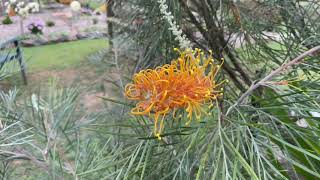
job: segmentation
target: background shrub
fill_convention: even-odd
[[[2,24],[7,25],[14,23],[13,22],[9,16],[7,16],[2,20]]]
[[[47,27],[51,27],[55,26],[55,22],[53,21],[49,21],[51,20],[47,21],[46,20],[46,25]]]

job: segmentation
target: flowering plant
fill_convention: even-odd
[[[158,0],[158,2],[160,6],[160,11],[163,16],[163,20],[164,19],[168,22],[170,26],[169,30],[171,30],[173,34],[176,38],[175,39],[179,42],[180,48],[185,49],[189,48],[191,47],[191,43],[187,38],[185,34],[183,34],[183,32],[180,28],[176,21],[175,22],[174,17],[170,11],[169,12],[168,5],[166,5],[166,0]]]
[[[44,27],[44,23],[41,21],[38,21],[30,23],[27,27],[29,31],[33,34],[43,34],[43,32],[42,32]]]
[[[206,103],[210,109],[213,105],[215,100],[222,95],[222,89],[220,86],[228,80],[225,80],[219,83],[215,82],[215,77],[220,69],[222,64],[216,64],[211,55],[207,57],[204,54],[200,49],[192,50],[188,49],[180,53],[180,57],[168,64],[152,69],[143,70],[133,76],[133,83],[128,84],[125,88],[125,94],[128,99],[139,101],[136,105],[136,107],[132,109],[131,113],[135,115],[147,115],[153,119],[154,119],[154,134],[159,140],[164,127],[164,122],[166,115],[172,113],[173,117],[177,117],[175,112],[180,109],[185,109],[188,121],[185,123],[188,125],[194,117],[199,120],[202,114],[208,114],[203,107]]]
[[[10,0],[5,3],[6,9],[6,11],[9,16],[13,16],[17,14],[20,16],[25,17],[29,14],[32,13],[38,12],[39,10],[39,4],[36,2],[31,2],[27,3],[24,1]]]

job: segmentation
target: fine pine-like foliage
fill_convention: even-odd
[[[180,0],[165,1],[129,0],[114,3],[115,18],[110,20],[114,25],[115,35],[111,40],[109,52],[104,50],[95,56],[90,57],[92,62],[119,74],[116,80],[106,77],[118,90],[119,97],[97,97],[105,100],[106,107],[98,112],[85,112],[79,104],[81,94],[76,87],[62,88],[53,82],[39,92],[21,97],[18,90],[0,91],[0,178],[5,179],[71,179],[210,179],[320,179],[320,103],[319,90],[320,86],[319,63],[319,18],[320,4],[316,1],[262,1],[196,0],[192,1]],[[157,65],[169,64],[180,55],[172,50],[180,45],[162,11],[159,3],[165,3],[175,20],[194,48],[201,48],[206,52],[213,51],[214,59],[223,63],[222,70],[214,79],[218,82],[228,79],[230,83],[224,84],[223,93],[208,105],[204,104],[200,107],[207,113],[189,123],[187,106],[179,106],[174,117],[170,111],[164,119],[164,128],[159,137],[154,135],[154,114],[161,108],[151,110],[146,113],[130,114],[131,109],[137,107],[136,102],[124,98],[125,84],[132,83],[132,74],[152,75]],[[148,103],[150,97],[159,98],[150,94],[143,94],[138,99]],[[158,89],[153,83],[138,88]],[[148,83],[142,76],[141,84]],[[153,69],[138,73],[140,69]],[[139,105],[141,109],[149,106]],[[152,76],[157,83],[157,76]],[[164,71],[163,76],[170,74]],[[194,69],[190,69],[190,75]]]

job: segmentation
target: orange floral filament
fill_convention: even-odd
[[[184,109],[187,113],[188,122],[185,124],[189,124],[193,118],[200,119],[202,114],[206,113],[203,109],[203,104],[211,104],[208,106],[212,107],[212,100],[213,100],[222,95],[221,88],[217,90],[220,85],[226,81],[226,80],[218,84],[215,82],[215,78],[222,64],[215,64],[211,54],[207,58],[200,49],[180,51],[176,49],[180,53],[180,57],[168,64],[152,69],[143,70],[133,76],[133,83],[127,84],[125,88],[125,94],[128,99],[139,101],[134,108],[130,112],[135,115],[147,115],[154,120],[154,134],[159,140],[164,127],[165,116],[172,111],[174,116],[177,109]]]

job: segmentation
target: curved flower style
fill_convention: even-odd
[[[200,49],[180,51],[177,49],[174,49],[180,52],[180,57],[168,64],[152,69],[143,70],[134,75],[133,82],[125,87],[125,94],[128,99],[139,101],[131,111],[132,114],[137,115],[147,115],[154,119],[154,133],[157,138],[161,139],[160,135],[163,129],[165,116],[171,112],[173,112],[174,117],[177,109],[183,109],[187,112],[188,124],[189,124],[194,116],[197,120],[201,118],[201,114],[206,113],[202,106],[209,103],[212,107],[212,100],[213,100],[222,95],[221,88],[218,91],[217,89],[224,81],[218,84],[215,81],[215,77],[221,66],[213,63],[212,55],[206,57]]]

